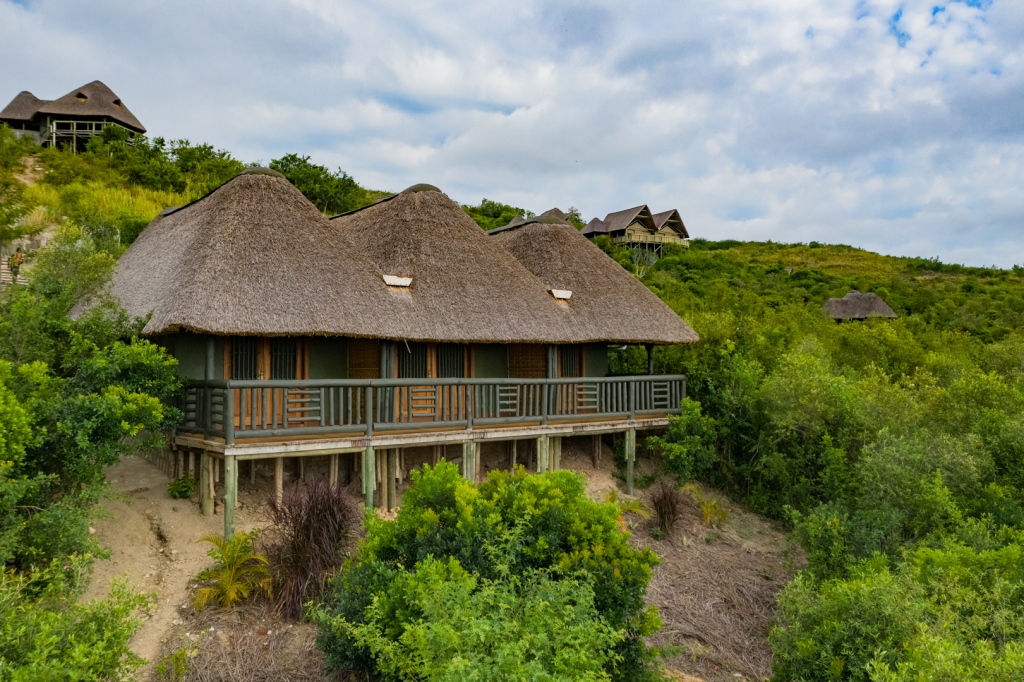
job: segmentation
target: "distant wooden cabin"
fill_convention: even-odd
[[[586,237],[593,239],[600,235],[608,235],[613,243],[629,247],[644,247],[660,250],[664,244],[677,244],[685,247],[689,246],[689,234],[677,210],[674,209],[653,215],[647,205],[643,205],[608,214],[603,220],[594,217],[582,231]]]
[[[199,471],[205,513],[213,512],[213,487],[222,466],[228,500],[237,492],[238,462],[246,462],[252,478],[260,461],[273,462],[276,486],[282,486],[285,458],[299,458],[298,472],[324,458],[330,481],[344,483],[359,477],[366,502],[393,507],[410,469],[446,458],[459,464],[466,477],[477,481],[489,469],[522,463],[539,472],[559,467],[562,438],[586,436],[598,458],[602,434],[625,434],[630,483],[637,430],[665,427],[685,394],[685,377],[651,374],[608,377],[608,346],[681,344],[698,340],[693,330],[658,298],[557,215],[530,220],[517,229],[486,233],[435,186],[417,185],[364,208],[328,220],[278,172],[252,168],[193,204],[162,212],[120,258],[111,289],[132,316],[150,316],[142,334],[170,349],[189,384],[183,406],[185,421],[173,436],[176,473]],[[225,533],[231,531],[233,504],[225,504]]]
[[[105,128],[112,125],[124,128],[130,137],[145,133],[146,129],[108,86],[97,80],[78,88],[55,100],[41,100],[28,91],[21,91],[0,113],[0,123],[7,123],[17,134],[31,136],[36,142],[45,146],[64,146],[81,150],[92,136],[102,133]]]
[[[897,318],[898,316],[886,302],[874,293],[862,293],[854,289],[841,298],[830,298],[823,306],[825,313],[838,322],[847,321],[862,321],[872,317]]]

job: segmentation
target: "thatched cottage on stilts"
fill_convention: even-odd
[[[214,514],[214,480],[223,478],[225,535],[232,535],[240,469],[254,481],[258,464],[273,464],[276,492],[281,495],[286,458],[300,471],[311,458],[327,459],[330,482],[346,484],[357,477],[367,506],[397,507],[400,487],[410,469],[445,458],[459,464],[466,479],[479,480],[486,468],[524,464],[537,472],[559,468],[562,438],[590,436],[597,458],[602,434],[625,433],[630,488],[637,430],[665,427],[685,393],[685,376],[606,376],[608,344],[676,344],[697,341],[697,335],[665,304],[575,230],[556,217],[532,220],[489,236],[437,188],[422,184],[359,210],[329,220],[283,177],[265,169],[250,169],[199,201],[158,215],[120,259],[112,289],[131,315],[151,315],[143,334],[170,349],[189,383],[184,407],[185,419],[172,438],[179,474],[198,472],[202,512]]]

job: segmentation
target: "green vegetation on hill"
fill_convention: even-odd
[[[485,230],[489,230],[506,225],[516,216],[531,217],[536,214],[530,211],[497,202],[484,198],[479,206],[462,205],[463,210],[479,225]]]

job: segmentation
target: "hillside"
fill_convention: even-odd
[[[842,245],[693,241],[689,249],[670,246],[639,277],[702,336],[699,344],[655,349],[655,371],[687,374],[689,397],[667,433],[646,439],[642,483],[698,481],[740,517],[755,511],[777,544],[759,560],[772,570],[741,563],[748,551],[738,525],[723,530],[725,554],[689,549],[681,536],[652,542],[682,575],[658,571],[647,596],[662,606],[667,627],[651,641],[669,645],[672,665],[716,679],[726,662],[749,673],[766,674],[769,659],[778,680],[1020,679],[1024,671],[1024,441],[1024,269],[971,268],[920,258],[893,258]],[[155,140],[130,146],[115,138],[99,139],[83,154],[33,148],[0,129],[0,240],[54,237],[58,249],[41,249],[30,259],[36,279],[31,287],[4,287],[0,320],[0,392],[39,411],[40,441],[31,440],[27,417],[18,422],[22,450],[38,457],[40,482],[72,477],[44,503],[63,510],[76,498],[72,548],[91,547],[87,530],[101,464],[85,455],[101,439],[107,465],[128,449],[116,416],[136,409],[140,427],[156,431],[167,418],[154,397],[141,393],[124,402],[104,384],[126,380],[104,368],[139,363],[155,395],[172,396],[177,382],[157,352],[126,351],[117,339],[132,339],[132,323],[113,315],[73,322],[66,317],[71,304],[100,285],[116,258],[160,209],[198,199],[242,170],[246,164],[207,145]],[[292,153],[270,162],[327,214],[357,208],[382,195]],[[877,293],[899,314],[898,319],[837,324],[823,315],[822,304],[853,289]],[[769,603],[791,573],[782,564],[778,527],[788,531],[806,556],[806,567],[782,589],[774,614]],[[520,209],[486,200],[465,210],[486,230]],[[643,348],[613,350],[612,372],[647,372]],[[18,568],[48,551],[45,528],[10,555]],[[700,633],[673,605],[682,603],[714,612]],[[700,530],[695,497],[681,518],[687,541]],[[599,246],[632,272],[629,251],[599,239]],[[113,426],[67,435],[66,419]],[[702,589],[701,576],[732,575],[743,577]],[[14,524],[25,509],[45,506],[34,497],[8,514]],[[112,401],[85,419],[83,409],[99,396]],[[51,449],[86,467],[65,468]],[[686,598],[676,599],[668,585],[685,585]],[[690,567],[678,557],[699,557],[701,566]],[[753,606],[734,617],[737,603]],[[653,503],[653,487],[642,494]]]

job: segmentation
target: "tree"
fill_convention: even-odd
[[[359,186],[353,178],[340,169],[335,173],[331,173],[326,167],[310,163],[310,156],[302,156],[293,153],[271,161],[269,167],[281,173],[307,197],[318,209],[327,214],[336,214],[352,210],[369,203],[365,190]]]

